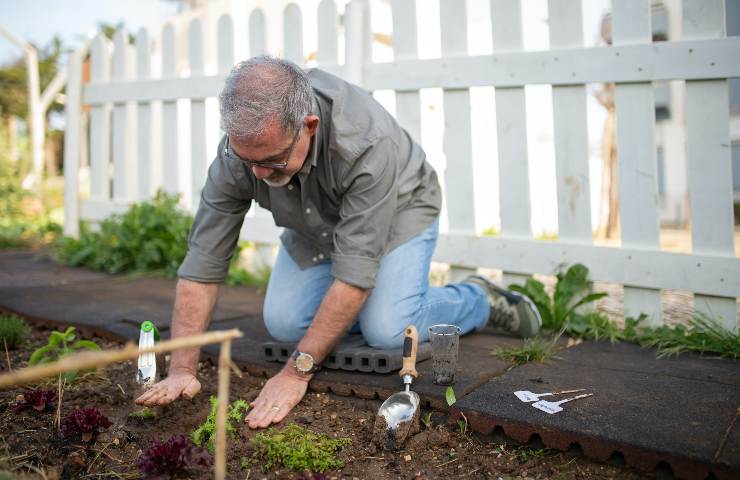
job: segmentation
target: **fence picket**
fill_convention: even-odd
[[[338,17],[337,8],[334,0],[322,0],[318,8],[318,38],[317,63],[321,66],[329,66],[336,65],[338,61]]]
[[[79,168],[82,136],[81,127],[81,121],[82,59],[81,52],[76,52],[70,55],[68,66],[69,72],[67,80],[65,110],[66,124],[64,142],[64,170],[74,173],[64,176],[64,235],[75,237],[79,237],[79,222],[80,218],[79,197]]]
[[[444,149],[446,160],[445,182],[448,223],[450,234],[468,234],[475,233],[475,200],[473,188],[473,167],[470,104],[470,94],[468,89],[445,89],[443,93],[443,105],[445,122],[444,137]],[[443,56],[467,55],[467,23],[465,3],[454,0],[440,0],[441,44]],[[457,281],[475,270],[459,268],[453,266],[450,271],[450,280]]]
[[[110,200],[110,143],[111,121],[111,105],[107,103],[92,105],[90,116],[90,168],[91,172],[90,187],[91,199],[97,201]],[[110,82],[111,65],[110,60],[110,43],[103,34],[99,34],[94,40],[91,50],[91,82],[103,84]]]
[[[509,237],[531,238],[531,221],[529,176],[526,122],[525,92],[523,87],[503,88],[495,88],[496,118],[498,142],[500,211],[502,235]],[[491,0],[491,18],[494,53],[514,52],[523,50],[523,41],[521,25],[521,6],[519,0]],[[504,284],[523,283],[527,277],[513,272],[504,272],[503,279]]]
[[[393,47],[395,60],[418,57],[416,7],[415,3],[404,0],[393,0],[392,6],[393,24]],[[397,119],[402,127],[408,132],[414,141],[421,144],[421,108],[420,95],[418,91],[396,92],[396,107]]]
[[[558,240],[582,243],[592,243],[588,149],[588,132],[586,110],[586,92],[584,84],[571,86],[556,86],[552,88],[558,210]],[[554,49],[583,47],[581,0],[549,0],[548,7],[550,38],[550,46]]]
[[[152,131],[152,111],[151,102],[139,102],[137,106],[137,147],[138,177],[137,200],[148,199],[153,193],[152,175],[154,160],[152,153],[153,136]],[[148,31],[143,28],[138,31],[136,39],[136,51],[137,55],[136,66],[136,76],[138,80],[147,79],[151,77],[151,49]]]
[[[206,115],[205,98],[191,99],[191,208],[195,213],[200,201],[200,193],[205,181],[208,162],[206,147]],[[189,33],[189,51],[190,73],[192,77],[205,75],[204,21],[196,17],[190,24]]]
[[[234,44],[234,26],[232,17],[228,14],[223,14],[218,21],[217,52],[217,59],[218,71],[221,73],[228,73],[234,65],[235,61]]]
[[[346,5],[344,18],[345,32],[345,45],[344,76],[345,80],[358,85],[364,86],[364,65],[372,61],[371,49],[370,8],[367,0],[353,0]]]
[[[113,200],[120,203],[126,203],[136,198],[136,177],[135,164],[131,161],[133,154],[132,127],[133,119],[127,102],[114,103],[113,110],[113,136],[112,140],[113,156]],[[129,80],[131,75],[131,68],[128,47],[128,33],[123,29],[119,29],[114,35],[113,40],[114,44],[113,67],[112,77],[114,81],[122,81]]]
[[[691,210],[692,244],[694,254],[710,253],[734,259],[733,228],[733,193],[729,128],[729,105],[727,80],[709,80],[686,81],[686,106],[688,181]],[[683,0],[683,34],[685,39],[706,39],[726,36],[724,2],[720,0]],[[738,330],[736,299],[699,295],[695,295],[694,301],[695,309],[713,318],[721,320],[726,329]]]
[[[261,9],[257,8],[250,14],[249,21],[248,35],[249,37],[249,52],[250,56],[255,56],[267,54],[267,44],[265,15]]]
[[[284,54],[285,58],[292,61],[301,67],[305,63],[303,51],[303,36],[302,13],[298,5],[294,3],[289,3],[284,10],[283,40],[284,44]]]
[[[654,89],[650,82],[625,84],[617,83],[614,88],[616,115],[617,160],[619,165],[619,185],[621,234],[623,247],[645,247],[658,250],[660,246],[659,238],[656,147],[655,142],[655,130]],[[649,0],[624,0],[613,4],[613,45],[618,45],[652,42]],[[652,325],[662,325],[660,291],[624,286],[624,315],[636,317],[643,313],[648,316],[648,323]]]
[[[178,161],[179,157],[178,140],[178,108],[177,101],[165,100],[162,106],[162,140],[163,170],[162,175],[164,191],[171,194],[180,193],[179,182],[179,166]],[[177,46],[175,35],[175,28],[173,24],[167,24],[164,28],[162,34],[162,80],[177,78],[177,60],[179,52]]]

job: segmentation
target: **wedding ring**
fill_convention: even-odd
[[[278,411],[282,408],[280,406],[274,405],[270,408],[273,410]]]

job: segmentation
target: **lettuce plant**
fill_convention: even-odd
[[[17,414],[28,408],[41,412],[47,409],[50,409],[55,406],[57,398],[57,392],[53,390],[45,390],[37,389],[35,390],[29,390],[23,393],[22,399],[13,403],[12,408],[14,413]]]
[[[154,441],[139,459],[138,466],[145,479],[151,480],[168,479],[183,475],[190,474],[190,470],[203,467],[207,468],[212,465],[212,456],[203,448],[195,446],[189,438],[183,435],[176,435],[163,442]]]
[[[62,435],[66,438],[75,438],[79,435],[82,441],[86,442],[90,441],[97,432],[99,428],[106,428],[112,425],[108,418],[103,415],[96,407],[77,409],[65,417],[62,424]]]

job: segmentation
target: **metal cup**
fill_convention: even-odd
[[[440,324],[429,327],[429,336],[431,349],[434,383],[440,385],[450,385],[454,383],[455,374],[458,355],[459,341],[461,330],[457,325]]]

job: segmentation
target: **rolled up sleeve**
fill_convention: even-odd
[[[251,204],[251,195],[244,185],[237,186],[237,181],[226,160],[219,155],[209,168],[206,182],[201,194],[201,200],[189,236],[189,247],[187,255],[178,270],[178,277],[204,283],[222,283],[228,274],[229,267],[239,236],[244,217]]]
[[[339,211],[339,220],[334,231],[334,251],[332,255],[332,276],[346,283],[362,288],[373,288],[381,260],[386,251],[391,228],[398,201],[398,161],[395,157],[396,147],[390,138],[384,138],[369,148],[357,159],[344,177],[342,183],[346,188]]]

